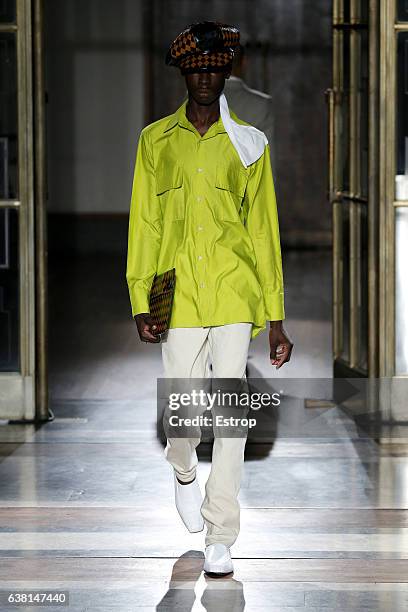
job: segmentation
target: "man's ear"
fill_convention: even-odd
[[[231,72],[228,72],[224,74],[226,80],[230,78],[231,74]]]

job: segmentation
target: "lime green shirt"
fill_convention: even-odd
[[[253,322],[252,339],[266,328],[266,320],[284,320],[284,292],[277,208],[268,144],[259,160],[244,168],[219,116],[203,137],[185,115],[187,99],[175,113],[148,125],[141,132],[137,151],[130,207],[126,277],[130,296],[132,315],[149,312],[149,293],[154,276],[174,267],[176,271],[175,291],[170,327],[214,326],[238,322]],[[243,125],[249,125],[240,119],[231,110],[231,118]]]

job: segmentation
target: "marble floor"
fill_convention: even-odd
[[[160,347],[139,343],[129,312],[121,258],[50,262],[50,395],[51,421],[39,426],[0,422],[0,610],[33,610],[33,606],[8,604],[7,591],[67,593],[69,611],[176,611],[355,612],[401,612],[408,609],[408,438],[388,430],[386,443],[361,432],[348,412],[339,407],[311,409],[294,400],[287,411],[294,417],[285,421],[278,416],[274,435],[262,440],[248,439],[241,491],[241,533],[231,550],[235,569],[234,575],[221,579],[210,578],[202,572],[204,535],[186,532],[174,506],[171,469],[163,456],[163,441],[156,431],[156,378],[161,376]],[[248,371],[254,377],[327,380],[331,377],[330,252],[288,252],[285,261],[287,317],[286,326],[296,345],[292,360],[277,373],[268,363],[266,334],[261,334],[252,345]],[[199,446],[199,481],[203,488],[210,469],[211,444]],[[49,604],[48,610],[64,608]]]

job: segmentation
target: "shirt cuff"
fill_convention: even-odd
[[[277,292],[270,289],[271,288],[266,287],[263,292],[264,296],[265,309],[266,315],[266,320],[271,321],[277,321],[285,319],[284,301],[284,292],[282,291]]]
[[[129,288],[129,292],[132,310],[132,316],[142,313],[150,313],[149,300],[150,288],[147,287],[145,283],[138,283]]]

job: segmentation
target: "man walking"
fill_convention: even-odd
[[[165,376],[169,378],[201,378],[210,376],[209,360],[214,378],[244,378],[250,340],[266,328],[266,321],[270,321],[269,339],[271,363],[278,368],[289,361],[293,345],[283,328],[284,296],[277,209],[268,145],[265,135],[230,112],[223,91],[225,80],[230,74],[234,50],[239,43],[239,32],[236,28],[216,22],[202,22],[191,25],[174,39],[167,54],[166,63],[178,67],[185,78],[189,97],[176,112],[145,127],[141,132],[136,159],[129,222],[127,276],[132,312],[142,341],[158,342],[149,312],[149,293],[154,276],[175,266],[176,284],[170,327],[161,345]],[[185,525],[191,533],[207,527],[204,571],[223,575],[233,571],[230,548],[238,536],[240,511],[238,500],[246,437],[215,437],[211,469],[203,499],[196,476],[198,437],[167,438],[165,456],[173,467],[176,506]]]

